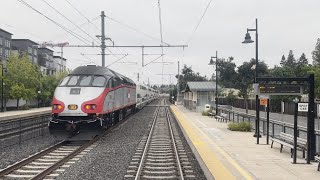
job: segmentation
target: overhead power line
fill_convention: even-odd
[[[99,43],[97,40],[85,31],[79,26],[76,24],[71,20],[63,14],[60,12],[49,3],[45,0],[41,0],[46,4],[57,13],[59,14],[64,18],[71,23],[81,31],[89,37],[94,41],[97,43]]]
[[[33,7],[23,0],[17,0],[17,1],[31,9],[44,17],[62,29],[77,39],[86,44],[88,44],[86,39],[72,31],[65,27],[59,23],[55,21],[49,17]]]
[[[98,30],[101,31],[101,29],[96,26],[96,25],[92,23],[94,20],[91,20],[91,21],[80,11],[72,4],[67,0],[64,0],[75,10],[83,17],[91,24]]]
[[[120,21],[115,19],[116,18],[111,17],[107,15],[106,16],[107,18],[125,27],[143,35],[149,38],[150,39],[157,41],[161,41],[161,40],[146,33],[141,31],[134,27]],[[169,45],[171,45],[165,42],[163,42],[164,44]]]
[[[212,1],[213,0],[210,0],[205,9],[202,15],[195,28],[191,35],[188,39],[186,43],[187,44],[189,44],[197,30],[203,19]]]

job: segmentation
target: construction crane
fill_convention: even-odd
[[[64,47],[69,45],[69,44],[68,42],[60,43],[44,42],[43,43],[39,43],[39,47],[43,48],[48,47],[53,47],[51,48],[56,47],[60,47],[61,49],[61,53],[60,51],[61,57],[62,60],[63,58],[63,49]]]

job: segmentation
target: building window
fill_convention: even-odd
[[[34,49],[34,55],[37,55],[37,49]]]
[[[9,50],[5,49],[5,57],[9,57]]]
[[[9,48],[10,48],[10,41],[9,40],[5,40],[5,46]]]
[[[3,45],[3,40],[0,36],[0,45]]]
[[[3,52],[3,50],[0,46],[0,56],[2,56]],[[1,41],[1,40],[0,39],[0,41]]]
[[[28,53],[31,54],[32,54],[32,48],[30,47],[28,47]]]

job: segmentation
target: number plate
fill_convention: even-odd
[[[76,105],[69,105],[68,108],[70,110],[75,110],[79,107]]]

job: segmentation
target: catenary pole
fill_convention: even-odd
[[[104,20],[105,16],[104,11],[101,11],[101,47],[102,63],[102,67],[105,67],[105,48],[106,50],[105,39],[106,39],[105,36],[105,22]]]

